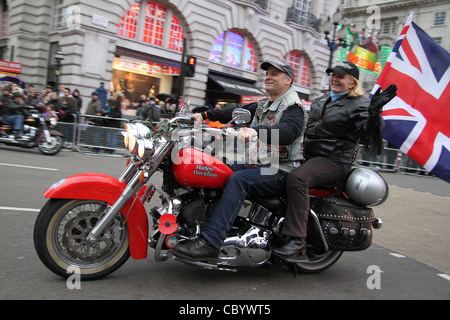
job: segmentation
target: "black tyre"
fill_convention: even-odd
[[[65,278],[71,276],[73,272],[67,272],[75,267],[80,272],[81,280],[92,280],[102,278],[116,270],[126,262],[130,255],[129,250],[129,237],[127,225],[123,223],[124,218],[120,214],[105,230],[95,243],[91,243],[85,239],[89,233],[103,214],[106,208],[106,202],[91,200],[50,199],[41,210],[37,218],[34,229],[34,243],[37,254],[46,267],[56,274]]]
[[[45,155],[55,155],[62,149],[63,143],[63,139],[61,136],[57,135],[51,135],[50,140],[51,138],[51,143],[47,142],[46,138],[42,137],[38,143],[38,147],[41,153]]]

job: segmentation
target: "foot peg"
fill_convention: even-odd
[[[307,255],[299,255],[291,258],[284,259],[284,261],[291,263],[302,263],[310,261]]]

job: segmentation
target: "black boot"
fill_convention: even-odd
[[[199,236],[193,240],[189,240],[181,242],[174,248],[172,252],[174,256],[184,259],[194,261],[215,262],[218,258],[219,250],[210,245],[203,237]]]
[[[290,237],[286,244],[279,248],[274,250],[273,253],[280,258],[284,260],[295,260],[296,257],[300,256],[304,256],[306,253],[306,243],[305,239],[301,238]]]
[[[22,139],[23,135],[23,132],[21,130],[17,130],[16,132],[15,130],[15,139],[18,140]]]

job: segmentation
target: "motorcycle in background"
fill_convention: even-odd
[[[57,124],[57,119],[46,114],[46,108],[42,105],[39,104],[35,106],[30,106],[26,108],[23,129],[23,136],[17,139],[13,132],[13,125],[6,122],[0,119],[0,143],[3,143],[7,145],[16,146],[24,148],[30,148],[37,147],[43,155],[55,155],[62,149],[64,138],[64,134],[52,128]]]
[[[134,259],[143,259],[147,257],[149,247],[153,249],[155,262],[163,262],[173,258],[188,265],[211,269],[235,271],[241,268],[257,268],[267,263],[284,264],[296,271],[307,273],[318,273],[332,266],[341,256],[343,252],[368,249],[372,242],[373,229],[381,228],[381,220],[376,218],[371,207],[383,203],[388,195],[388,186],[382,177],[371,170],[358,168],[352,171],[342,185],[323,189],[310,190],[311,208],[309,215],[307,254],[298,261],[284,261],[273,255],[271,251],[281,243],[282,237],[280,232],[284,219],[286,200],[284,195],[265,199],[248,197],[246,204],[236,220],[220,251],[217,262],[191,261],[172,256],[171,251],[179,242],[197,236],[207,221],[221,197],[227,181],[234,169],[229,160],[233,156],[237,131],[227,125],[223,129],[194,126],[192,116],[180,114],[168,121],[162,121],[155,127],[139,123],[125,123],[124,141],[130,153],[127,166],[118,178],[98,173],[84,173],[62,179],[46,190],[43,195],[49,199],[38,215],[34,230],[34,243],[37,254],[45,266],[56,274],[68,278],[71,274],[66,271],[74,267],[79,270],[81,279],[89,280],[102,278],[121,267],[130,256]],[[233,112],[233,122],[236,127],[252,120],[247,110],[237,108]],[[153,177],[156,172],[162,172],[162,184],[158,186]],[[155,200],[161,204],[155,205],[151,200],[156,195]],[[234,152],[241,156],[245,153]]]

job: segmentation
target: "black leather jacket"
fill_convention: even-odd
[[[357,97],[351,97],[345,96],[331,103],[330,94],[328,93],[313,101],[308,118],[308,122],[305,134],[304,143],[304,155],[306,160],[315,157],[326,157],[333,161],[347,164],[351,164],[354,160],[358,147],[359,140],[366,134],[369,116],[368,107],[371,100],[365,96]]]

